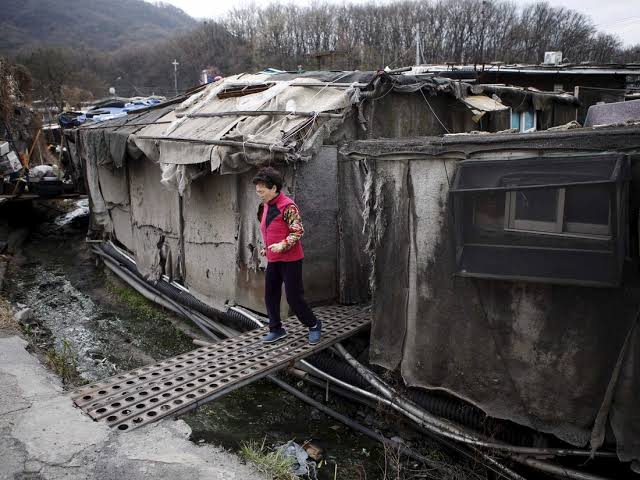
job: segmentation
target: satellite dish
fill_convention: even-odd
[[[109,90],[108,89],[110,95],[115,95],[116,91],[114,87],[110,87]]]

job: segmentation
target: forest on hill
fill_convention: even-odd
[[[3,0],[0,24],[3,33],[0,37],[0,53],[20,53],[44,45],[74,48],[92,48],[111,51],[135,43],[152,43],[192,29],[197,24],[196,20],[172,5],[159,3],[154,4],[139,0]]]

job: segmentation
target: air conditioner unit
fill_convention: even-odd
[[[557,65],[561,63],[562,63],[563,56],[561,51],[549,51],[544,53],[544,60],[543,64],[548,65]]]

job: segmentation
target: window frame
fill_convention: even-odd
[[[457,276],[485,279],[536,282],[551,284],[602,287],[616,287],[621,284],[624,260],[627,251],[630,157],[623,152],[602,152],[530,157],[469,159],[458,162],[449,193],[452,205],[450,217],[453,239],[452,258]],[[556,220],[562,219],[561,227],[557,222],[545,222],[541,225],[516,223],[516,227],[546,227],[547,232],[538,230],[509,228],[509,217],[515,218],[515,192],[539,190],[563,191],[559,194],[560,205],[556,204]],[[608,208],[608,225],[566,221],[567,214],[580,215],[580,208],[592,204],[587,196],[570,199],[569,192],[576,188],[588,188],[596,185],[607,188]],[[604,219],[605,195],[600,195],[592,200],[601,210],[594,220]],[[550,218],[546,215],[536,213],[531,217]],[[490,202],[498,202],[496,209]],[[489,193],[496,197],[483,197]]]
[[[519,133],[531,132],[532,131],[537,131],[537,111],[534,109],[518,112],[514,112],[513,109],[509,109],[511,114],[510,119],[511,119],[514,113],[518,114],[519,120],[519,126],[515,128],[512,124],[511,127],[513,129],[517,128]],[[525,114],[533,112],[533,127],[525,130]]]
[[[610,240],[612,236],[611,207],[611,198],[609,202],[608,224],[599,224],[567,221],[565,211],[565,203],[566,187],[561,187],[554,189],[557,193],[555,222],[551,222],[521,219],[516,218],[516,206],[517,196],[522,190],[507,191],[505,200],[504,227],[504,231],[548,235],[555,235],[576,238],[585,238],[599,240]],[[577,187],[580,188],[589,188],[589,186]]]

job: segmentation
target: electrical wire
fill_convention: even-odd
[[[430,104],[422,89],[419,90],[428,106],[432,113],[436,119],[440,124],[445,131],[449,134],[451,133],[441,120],[439,118]]]

